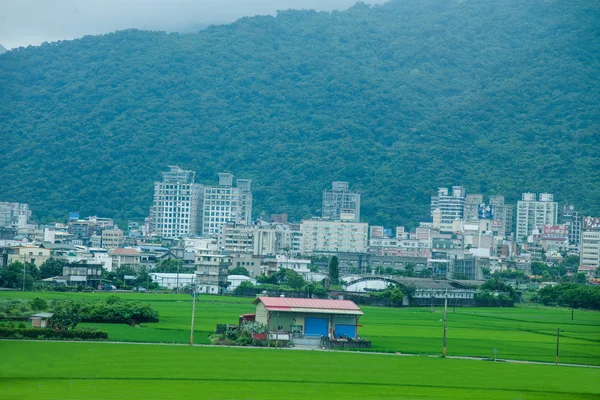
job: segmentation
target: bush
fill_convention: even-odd
[[[48,306],[46,301],[41,298],[37,297],[33,299],[29,302],[31,309],[35,311],[42,311],[46,310]]]
[[[0,327],[0,338],[9,339],[33,339],[42,340],[46,339],[53,340],[59,339],[70,340],[108,340],[108,333],[103,331],[88,329],[75,329],[67,331],[60,331],[49,328],[28,328],[22,329],[7,327]]]

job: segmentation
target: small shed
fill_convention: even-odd
[[[48,318],[49,320],[53,315],[53,313],[49,313],[43,312],[41,313],[34,314],[29,318],[32,322],[32,327],[38,327],[43,328],[47,327]]]
[[[324,337],[335,338],[346,337],[354,339],[358,339],[358,319],[363,313],[354,302],[347,300],[329,300],[298,298],[288,298],[259,296],[253,302],[256,306],[256,321],[266,325],[269,331],[274,331],[308,337]]]

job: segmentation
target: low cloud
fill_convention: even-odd
[[[0,43],[8,49],[21,46],[38,45],[45,42],[78,38],[85,35],[106,33],[118,30],[133,28],[174,32],[191,32],[196,31],[207,25],[231,22],[241,17],[257,15],[274,14],[277,10],[290,9],[343,10],[353,5],[357,0],[191,0],[62,0],[58,1],[42,0],[2,0],[0,7]],[[366,1],[372,4],[385,2],[381,0]]]

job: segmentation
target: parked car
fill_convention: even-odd
[[[136,292],[147,292],[147,289],[143,287],[138,287],[140,286],[134,288],[135,293]]]

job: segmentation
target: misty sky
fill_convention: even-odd
[[[8,49],[21,46],[38,45],[45,42],[77,38],[90,34],[99,34],[130,28],[184,32],[194,32],[208,24],[231,22],[241,17],[262,14],[274,14],[277,10],[290,9],[343,10],[353,5],[358,0],[0,0],[0,44]],[[369,4],[382,4],[385,0],[364,0]]]

